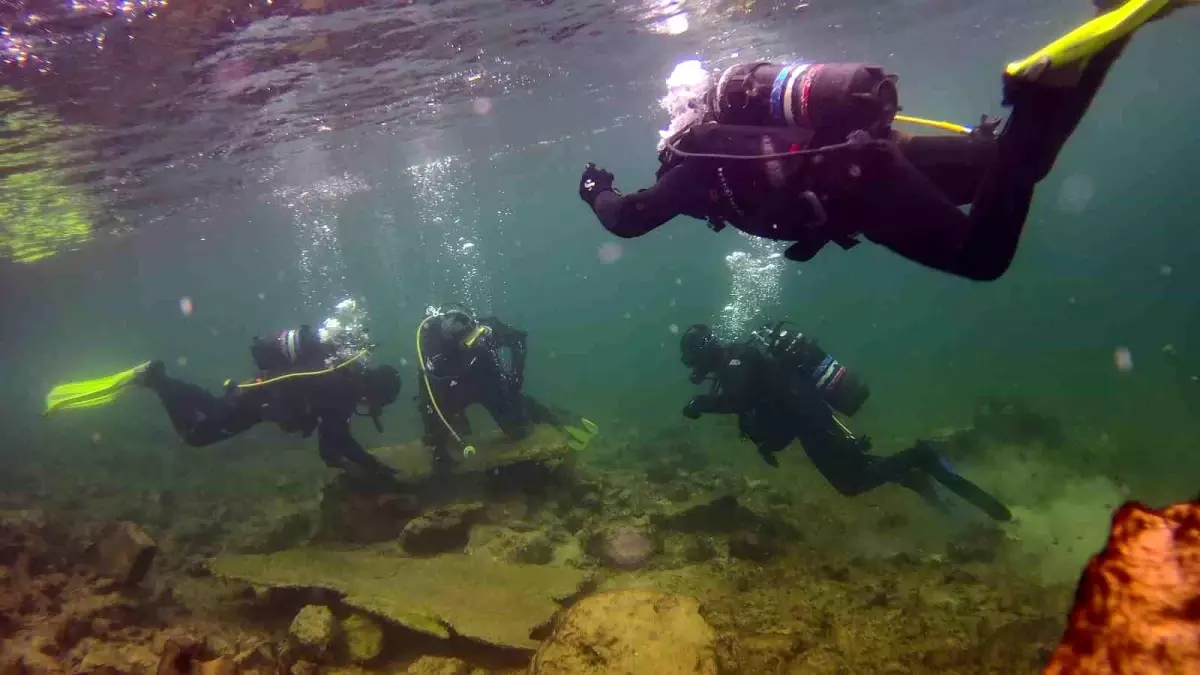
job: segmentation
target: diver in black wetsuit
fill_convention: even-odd
[[[1077,73],[1078,79],[1065,87],[1006,76],[1004,99],[1013,110],[1002,133],[995,133],[999,120],[987,118],[966,135],[912,136],[891,129],[899,106],[895,78],[874,65],[838,63],[787,66],[763,62],[738,64],[724,71],[703,96],[688,103],[689,122],[663,143],[655,186],[625,196],[613,187],[614,175],[589,163],[581,178],[579,192],[607,230],[624,238],[642,236],[681,214],[708,221],[715,231],[729,224],[749,234],[792,243],[784,253],[790,260],[807,261],[831,240],[848,250],[863,236],[921,264],[975,280],[995,280],[1005,273],[1014,257],[1036,185],[1045,178],[1131,35],[1124,35],[1098,50]],[[1192,0],[1178,0],[1166,10]],[[971,204],[969,215],[958,207]]]
[[[379,417],[383,407],[395,401],[401,386],[400,376],[392,366],[365,367],[362,362],[365,351],[349,354],[334,344],[322,342],[310,327],[284,331],[276,338],[265,340],[256,337],[250,351],[260,372],[254,382],[238,385],[227,381],[223,395],[213,395],[198,386],[169,377],[161,360],[150,363],[137,382],[156,393],[181,438],[191,446],[205,446],[231,438],[264,421],[275,422],[285,432],[300,432],[305,438],[317,431],[319,455],[328,467],[365,473],[368,477],[389,479],[395,472],[366,451],[351,434],[350,421],[355,414],[369,415],[381,431]],[[366,413],[358,413],[360,405],[366,407]]]
[[[691,382],[698,384],[712,378],[710,393],[693,397],[681,412],[692,420],[704,414],[737,414],[740,433],[754,443],[765,462],[778,467],[775,454],[798,439],[810,460],[836,490],[847,497],[861,494],[889,482],[910,488],[938,509],[945,508],[930,479],[935,479],[997,520],[1011,520],[1010,511],[993,497],[951,470],[930,441],[918,441],[913,447],[886,458],[869,454],[870,439],[854,437],[834,415],[834,410],[852,417],[870,395],[867,386],[807,336],[782,329],[783,323],[757,331],[747,342],[722,346],[706,325],[692,325],[681,338],[682,363],[692,369]]]
[[[480,404],[486,409],[506,436],[515,440],[526,436],[532,424],[545,423],[561,428],[569,414],[561,410],[553,410],[522,392],[527,352],[526,333],[509,326],[494,317],[477,319],[466,311],[449,310],[432,314],[422,322],[418,337],[420,375],[424,381],[417,398],[424,429],[424,443],[432,452],[436,467],[444,469],[452,465],[457,458],[447,452],[448,439],[452,436],[467,454],[473,450],[462,438],[471,432],[465,409],[473,404]]]

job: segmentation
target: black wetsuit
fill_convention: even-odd
[[[466,410],[470,405],[479,404],[485,408],[506,436],[514,440],[524,437],[534,423],[545,423],[561,426],[564,412],[553,410],[522,392],[527,351],[526,333],[509,326],[494,317],[480,319],[478,324],[487,329],[474,346],[467,346],[459,339],[442,331],[438,321],[428,321],[421,335],[424,368],[437,403],[437,409],[431,404],[425,383],[420,383],[418,401],[423,423],[425,445],[433,449],[435,460],[446,461],[445,446],[451,435],[438,413],[439,412],[461,437],[471,432]],[[508,363],[504,357],[505,349],[509,352]]]
[[[196,385],[168,377],[157,362],[145,376],[144,385],[156,393],[181,438],[191,446],[205,446],[231,438],[264,421],[275,422],[285,432],[300,432],[305,438],[317,431],[320,457],[327,466],[344,470],[354,465],[372,474],[389,475],[394,472],[365,450],[351,434],[350,421],[364,395],[364,384],[361,370],[351,367],[318,376],[299,377],[255,387],[228,390],[221,396],[214,395]],[[284,374],[263,372],[259,378],[265,380]],[[298,366],[297,371],[307,370]]]
[[[778,466],[775,454],[796,440],[800,441],[806,454],[829,483],[842,495],[854,496],[888,483],[897,483],[915,491],[930,503],[940,506],[941,501],[929,479],[934,478],[999,520],[1009,520],[1011,516],[1003,505],[946,467],[934,446],[927,442],[919,442],[912,447],[894,455],[883,457],[869,454],[869,439],[852,437],[838,422],[809,379],[799,376],[795,368],[782,362],[757,343],[748,342],[725,347],[709,393],[695,396],[683,409],[684,416],[694,419],[705,413],[736,414],[741,434],[753,442],[762,458],[772,466]]]
[[[975,280],[995,280],[1011,265],[1037,183],[1045,178],[1129,38],[1115,42],[1090,59],[1077,85],[1066,89],[1011,83],[1005,97],[1014,109],[999,137],[985,126],[969,135],[910,136],[888,131],[876,138],[860,134],[859,143],[849,144],[796,127],[699,124],[678,138],[678,147],[685,152],[747,156],[829,147],[828,152],[770,160],[683,158],[664,149],[656,185],[626,196],[611,189],[611,174],[605,173],[595,195],[586,195],[587,171],[580,190],[606,229],[621,237],[640,237],[681,214],[707,220],[718,230],[727,223],[751,235],[795,243],[785,251],[788,259],[807,261],[831,240],[849,249],[860,234],[918,263]],[[958,207],[970,204],[969,214]]]

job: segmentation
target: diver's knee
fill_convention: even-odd
[[[998,280],[1007,272],[1011,265],[1011,260],[1001,262],[970,265],[960,271],[960,275],[972,280],[980,282],[990,282]]]

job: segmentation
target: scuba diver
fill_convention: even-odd
[[[831,240],[846,250],[858,244],[860,235],[920,264],[974,280],[993,281],[1006,273],[1015,254],[1036,186],[1045,178],[1136,28],[1194,0],[1132,0],[1113,10],[1105,0],[1095,0],[1101,15],[1026,59],[1008,65],[1004,78],[1003,104],[1013,109],[1003,131],[997,132],[1001,120],[985,116],[976,128],[899,115],[897,78],[877,66],[857,63],[783,64],[766,62],[738,63],[712,79],[695,60],[678,66],[662,104],[673,116],[669,130],[663,131],[655,185],[630,195],[613,188],[614,175],[589,162],[580,180],[579,193],[607,230],[623,238],[641,237],[681,214],[706,221],[715,232],[729,224],[751,235],[790,243],[784,255],[794,261],[809,261]],[[917,136],[893,130],[895,120],[955,131],[951,135]]]
[[[582,450],[598,430],[592,422],[582,419],[583,429],[564,423],[572,414],[560,409],[552,409],[522,392],[527,354],[526,333],[505,324],[496,317],[477,318],[465,309],[431,309],[416,331],[419,373],[423,383],[417,398],[424,429],[424,444],[432,453],[435,470],[449,470],[458,459],[448,452],[448,440],[453,437],[462,456],[473,454],[476,449],[462,438],[471,432],[466,410],[471,404],[482,404],[508,439],[517,440],[528,434],[533,424],[549,424],[568,432],[571,448]]]
[[[308,326],[283,331],[267,340],[256,336],[249,351],[259,371],[254,380],[240,385],[227,380],[221,395],[213,394],[196,385],[169,377],[161,361],[148,362],[113,376],[55,387],[47,397],[45,416],[57,410],[97,406],[112,400],[133,383],[156,393],[179,436],[190,446],[207,446],[233,437],[264,421],[275,422],[284,432],[300,432],[304,438],[317,431],[319,455],[327,466],[371,478],[390,479],[395,472],[366,451],[351,434],[350,421],[355,414],[371,417],[380,433],[382,408],[396,400],[402,384],[398,372],[390,366],[367,367],[370,346],[362,320],[365,316],[352,299],[340,303],[335,314],[325,321],[318,333]]]
[[[931,478],[1000,522],[1011,520],[1011,513],[1001,502],[952,470],[931,441],[920,441],[900,453],[888,457],[869,454],[870,442],[866,437],[856,438],[834,414],[855,415],[869,395],[869,389],[858,377],[821,349],[815,340],[784,328],[782,322],[756,331],[747,341],[723,346],[706,325],[696,324],[683,333],[680,343],[682,363],[693,370],[690,379],[696,385],[711,379],[710,392],[692,397],[681,413],[692,420],[704,414],[737,414],[740,434],[753,442],[764,461],[777,468],[776,454],[797,439],[821,475],[843,496],[854,496],[888,483],[896,483],[916,492],[928,503],[941,510],[947,510]]]

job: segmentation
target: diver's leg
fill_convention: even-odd
[[[852,223],[868,238],[916,262],[972,279],[995,280],[1008,269],[1015,254],[1037,183],[1049,173],[1061,150],[1087,110],[1113,62],[1117,59],[1128,39],[1122,39],[1100,51],[1087,63],[1077,84],[1066,89],[1030,84],[1013,85],[1007,95],[1013,106],[1013,113],[996,143],[994,160],[979,179],[979,158],[986,156],[981,148],[971,148],[969,136],[960,142],[963,177],[957,180],[947,179],[949,168],[936,166],[954,151],[954,140],[939,141],[941,148],[933,147],[934,141],[869,142],[858,148],[844,151],[849,157],[833,157],[836,166],[859,163],[863,170],[857,197],[844,207]],[[962,190],[974,180],[981,181],[968,215],[958,209]],[[936,167],[928,176],[919,166]],[[945,152],[941,160],[934,157]]]
[[[510,440],[519,440],[529,433],[531,422],[529,412],[526,408],[524,397],[519,393],[507,387],[498,384],[484,392],[482,404],[488,411],[502,431]]]
[[[157,394],[176,431],[185,442],[194,446],[205,446],[230,438],[247,430],[262,420],[261,406],[253,394],[240,394],[217,397],[196,385],[168,377],[161,362],[154,362],[140,381],[144,386]]]
[[[432,403],[426,389],[422,387],[418,396],[418,405],[423,427],[423,444],[430,452],[436,469],[439,465],[449,461],[447,447],[450,437],[450,433]],[[443,414],[455,412],[443,410]],[[446,422],[453,423],[448,417]]]
[[[1125,38],[1105,47],[1087,63],[1076,86],[1064,88],[1025,84],[1011,86],[1007,96],[1013,105],[1013,112],[998,141],[997,160],[971,207],[971,224],[970,233],[959,255],[955,271],[971,278],[993,279],[1001,275],[1009,267],[1016,251],[1036,185],[1046,177],[1052,169],[1062,149],[1077,127],[1103,83],[1108,72],[1129,41]]]
[[[522,400],[527,419],[533,424],[546,424],[560,428],[565,425],[567,419],[578,418],[565,409],[549,407],[531,396],[523,395]]]

